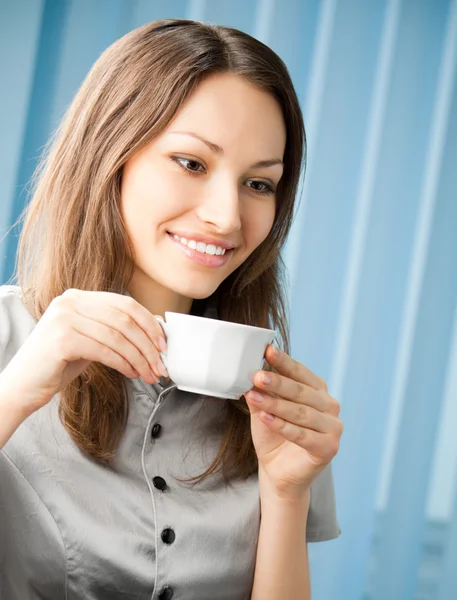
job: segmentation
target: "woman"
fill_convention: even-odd
[[[79,598],[89,599],[231,599],[274,600],[311,598],[306,543],[338,537],[330,462],[337,452],[342,431],[338,403],[328,393],[324,381],[289,356],[279,254],[291,224],[305,141],[302,117],[292,83],[283,62],[267,47],[240,31],[183,20],[165,20],[146,25],[119,39],[98,59],[75,98],[39,170],[32,200],[26,210],[18,257],[18,284],[0,287],[0,427],[1,593],[8,600]],[[167,345],[155,316],[168,310],[278,329],[284,350],[267,347],[267,368],[255,374],[255,388],[240,401],[220,400],[179,391],[168,378],[159,354]]]

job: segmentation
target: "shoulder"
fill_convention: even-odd
[[[36,321],[26,308],[23,301],[21,287],[12,285],[0,285],[0,370],[2,370],[11,359],[36,325]]]

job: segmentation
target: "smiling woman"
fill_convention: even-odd
[[[297,185],[305,151],[305,134],[299,104],[286,67],[272,50],[239,30],[182,20],[153,22],[126,35],[105,51],[92,68],[48,148],[36,176],[34,194],[25,212],[18,257],[17,285],[0,286],[0,596],[13,600],[76,598],[91,600],[197,598],[201,600],[305,600],[311,596],[306,543],[338,537],[331,466],[342,432],[338,402],[329,395],[324,381],[288,355],[288,335],[280,253],[292,221]],[[159,357],[167,345],[157,318],[167,310],[277,330],[282,349],[269,346],[265,352],[266,368],[252,377],[256,389],[239,400],[221,400],[177,390]]]
[[[256,248],[262,244],[270,232],[275,218],[276,192],[283,171],[281,158],[284,153],[286,141],[285,125],[280,106],[274,98],[238,75],[219,73],[206,78],[197,88],[164,130],[126,162],[123,171],[121,194],[122,212],[135,255],[133,275],[129,285],[132,295],[155,314],[163,314],[165,309],[178,312],[189,312],[193,299],[209,298],[227,277],[243,264]],[[215,257],[218,247],[231,249]],[[171,243],[170,234],[180,238],[179,244]],[[213,257],[206,256],[208,244]],[[194,133],[183,133],[193,127]]]

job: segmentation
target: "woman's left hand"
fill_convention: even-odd
[[[339,417],[340,411],[340,404],[329,395],[325,381],[313,373],[306,367],[280,350],[276,356],[274,346],[269,345],[265,353],[265,358],[275,369],[277,373],[262,371],[257,372],[254,378],[254,388],[245,395],[251,414],[251,429],[254,446],[259,460],[259,475],[268,483],[269,489],[282,498],[295,498],[307,495],[312,482],[332,459],[337,454],[343,429],[343,424]],[[262,403],[254,400],[259,393],[262,398]],[[269,377],[271,382],[264,381],[263,376]]]

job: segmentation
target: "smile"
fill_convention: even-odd
[[[220,267],[226,264],[231,258],[233,253],[233,249],[227,249],[211,244],[207,244],[203,242],[197,242],[194,240],[188,240],[172,233],[168,232],[167,236],[174,245],[179,250],[192,261],[206,267]]]
[[[175,234],[171,234],[175,240],[183,245],[188,247],[199,252],[208,254],[209,255],[224,255],[227,250],[223,248],[212,244],[207,244],[203,242],[198,242],[194,240],[188,240]]]

